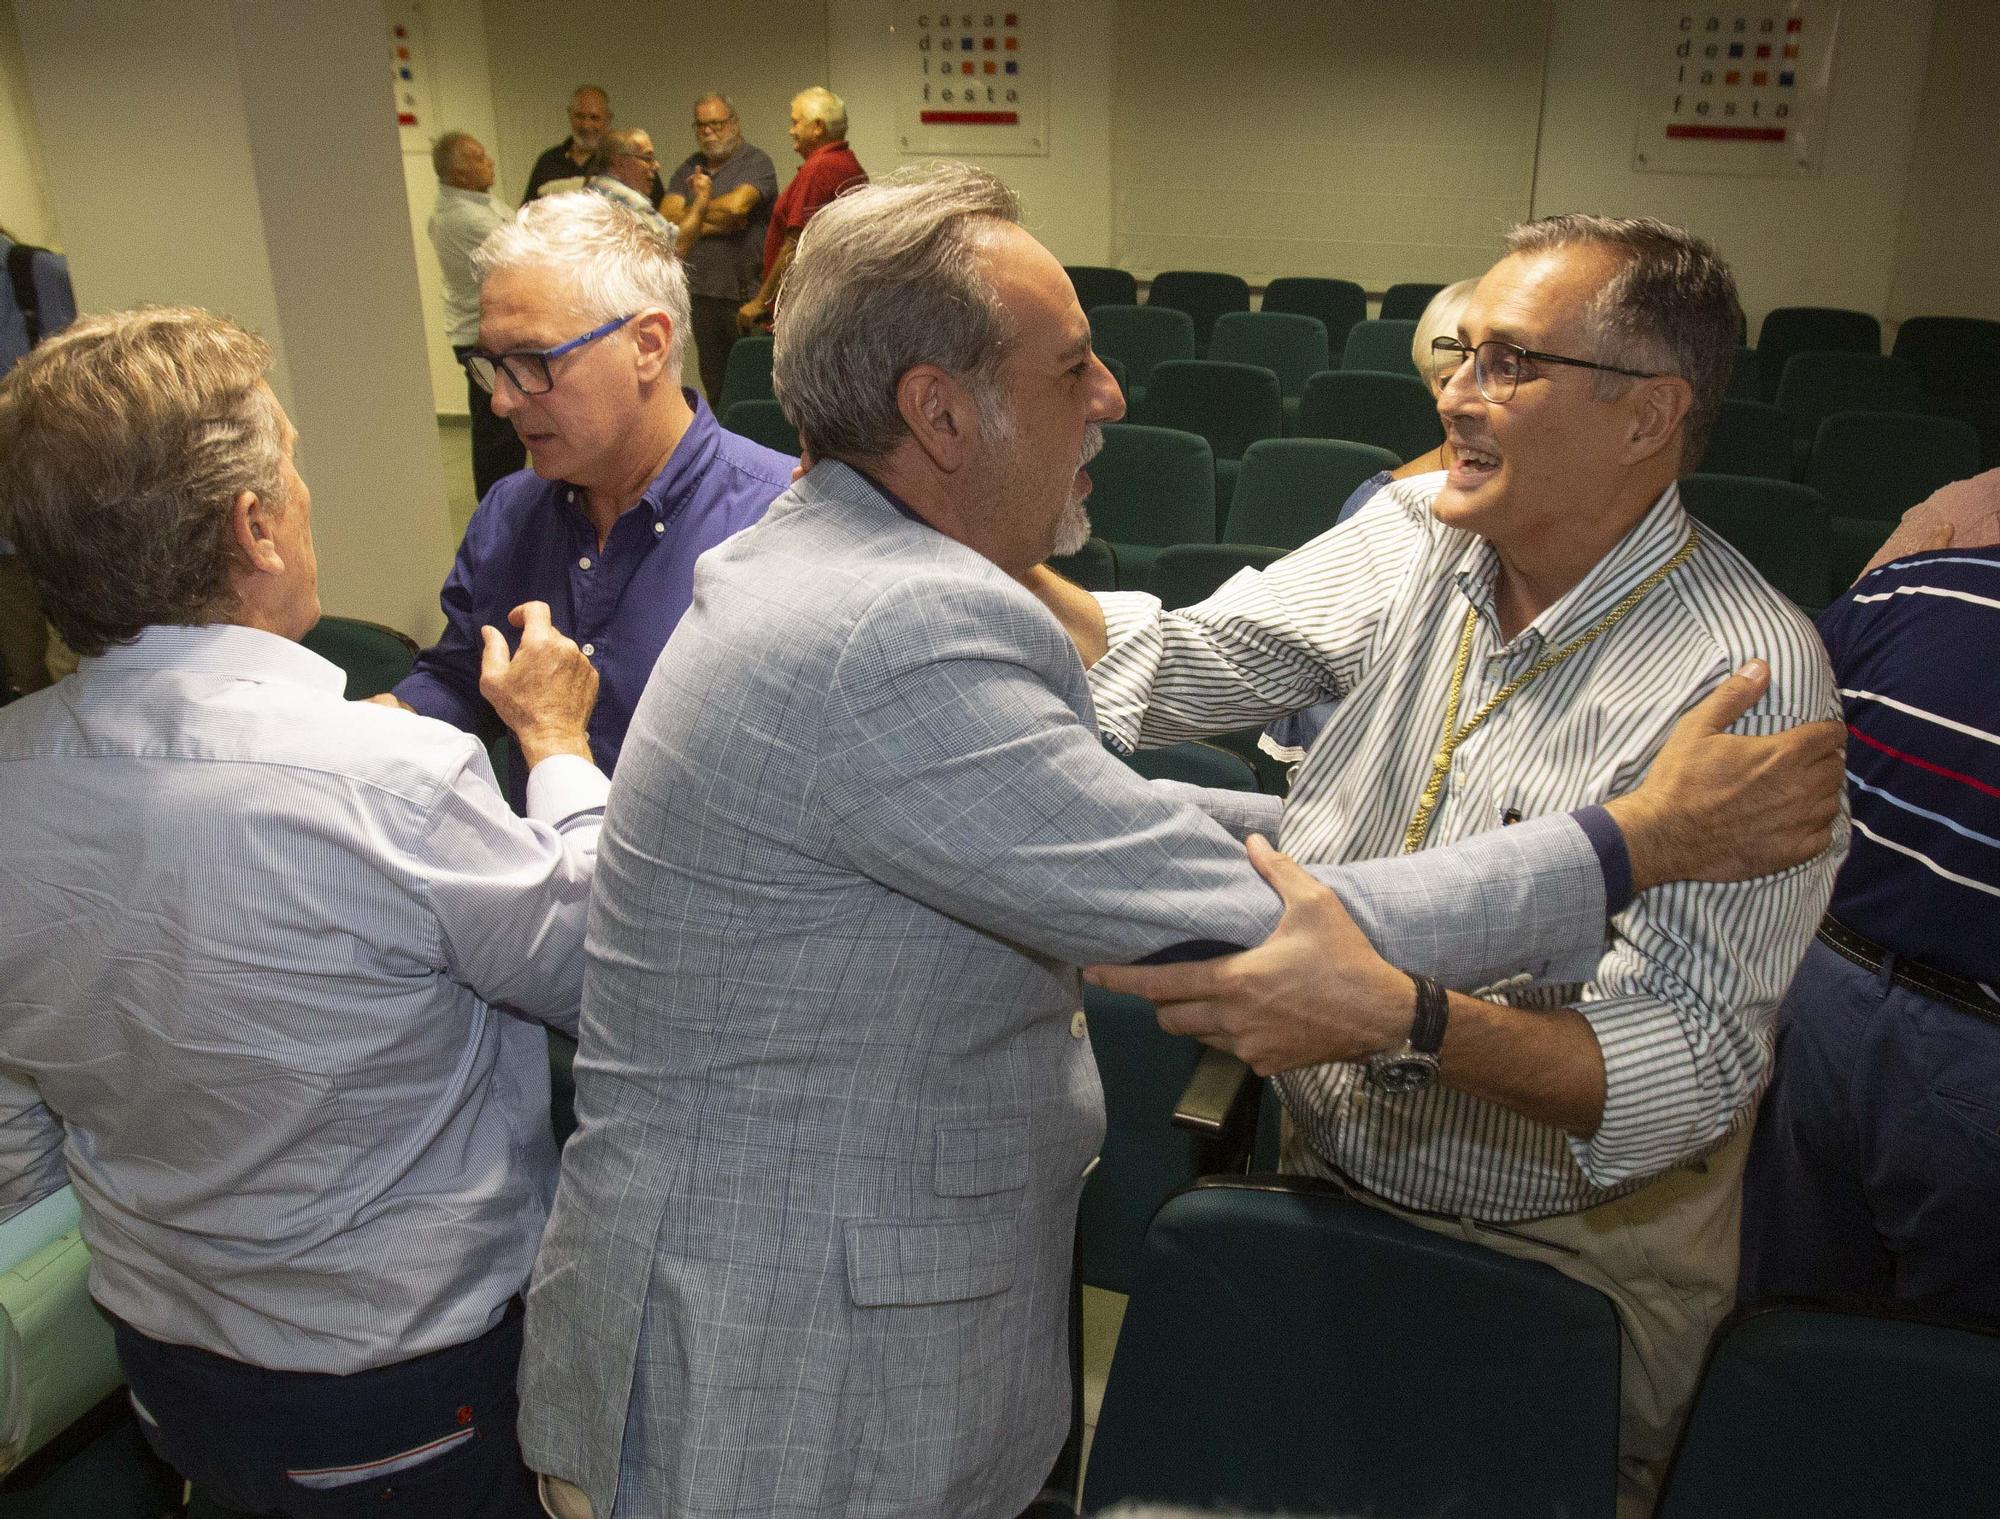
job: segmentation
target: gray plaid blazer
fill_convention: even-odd
[[[1078,1008],[1078,963],[1129,960],[1194,937],[1255,944],[1275,926],[1278,904],[1221,826],[1145,783],[1100,745],[1079,659],[1053,618],[1019,585],[979,555],[902,513],[855,471],[824,461],[747,530],[700,561],[692,608],[673,634],[634,715],[609,803],[593,894],[576,1084],[578,1118],[529,1298],[520,1428],[531,1465],[584,1487],[599,1517],[1014,1516],[1033,1498],[1064,1437],[1068,1417],[1066,1307],[1077,1196],[1103,1133],[1101,1090]],[[1581,829],[1559,817],[1404,861],[1323,870],[1388,957],[1468,985],[1602,947],[1602,875]]]

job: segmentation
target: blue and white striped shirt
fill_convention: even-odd
[[[1494,610],[1498,557],[1481,538],[1436,523],[1429,511],[1441,474],[1390,483],[1351,519],[1260,573],[1245,570],[1200,606],[1164,616],[1151,596],[1106,595],[1111,647],[1090,673],[1101,726],[1116,741],[1154,745],[1250,725],[1334,697],[1340,703],[1298,772],[1280,842],[1300,862],[1353,861],[1398,853],[1435,749],[1465,609],[1480,611],[1462,704],[1466,716],[1543,655],[1589,627],[1684,544],[1691,526],[1672,487],[1582,581],[1508,643],[1501,640]],[[1312,1154],[1386,1197],[1410,1207],[1501,1221],[1583,1210],[1717,1145],[1748,1117],[1769,1073],[1770,1017],[1822,914],[1845,834],[1811,865],[1748,884],[1673,883],[1648,891],[1613,919],[1605,953],[1584,981],[1514,990],[1504,999],[1525,1007],[1575,1007],[1589,1020],[1605,1058],[1607,1093],[1601,1125],[1587,1141],[1442,1085],[1404,1096],[1376,1092],[1353,1063],[1314,1067],[1281,1077],[1280,1088]],[[1814,631],[1727,543],[1698,527],[1698,551],[1609,632],[1502,705],[1459,749],[1426,843],[1437,848],[1513,820],[1605,801],[1637,785],[1675,721],[1748,657],[1771,663],[1772,689],[1735,730],[1762,734],[1835,715],[1830,670]]]
[[[1854,835],[1852,852],[1838,880],[1831,910],[1850,928],[1902,954],[1958,976],[2000,987],[2000,757],[2000,551],[1945,550],[1895,560],[1872,573],[1821,615],[1819,626],[1833,659],[1848,729],[1847,768]]]

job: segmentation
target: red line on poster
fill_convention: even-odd
[[[1019,121],[1018,113],[1013,111],[922,111],[919,119],[925,125],[1016,125]]]
[[[1679,138],[1768,142],[1781,142],[1786,139],[1787,129],[1774,127],[1754,127],[1681,123],[1667,125],[1665,135],[1670,138]]]

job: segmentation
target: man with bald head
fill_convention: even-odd
[[[600,85],[584,84],[575,89],[568,106],[570,136],[538,155],[521,198],[523,204],[534,200],[548,182],[586,174],[615,115],[608,94]],[[642,189],[650,206],[657,207],[665,190],[655,171]]]
[[[484,146],[467,131],[447,131],[433,143],[432,160],[439,185],[437,203],[426,229],[438,257],[442,280],[448,341],[460,362],[477,342],[479,282],[471,258],[481,242],[506,220],[506,212],[493,200],[494,162]],[[482,498],[495,481],[525,466],[526,452],[512,428],[492,412],[488,393],[467,380],[468,413],[471,423],[472,461],[476,494]]]

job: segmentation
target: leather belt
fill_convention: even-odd
[[[1853,930],[1828,913],[1817,930],[1817,938],[1835,952],[1864,969],[1879,973],[1886,962],[1893,961],[1892,979],[1903,986],[1963,1011],[2000,1023],[2000,1003],[1977,982],[1965,979],[1893,953]]]

